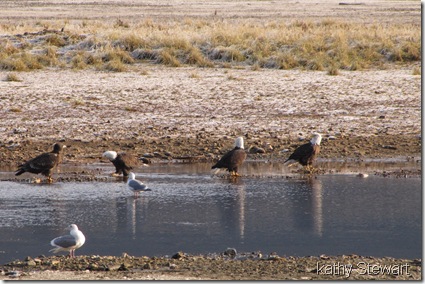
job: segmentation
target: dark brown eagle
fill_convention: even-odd
[[[35,174],[41,174],[47,177],[47,182],[52,184],[53,180],[51,176],[53,168],[59,164],[60,160],[60,156],[62,149],[67,146],[56,143],[53,148],[51,152],[41,154],[18,166],[18,169],[15,174],[17,176],[27,172]]]
[[[244,149],[244,142],[243,137],[238,137],[235,141],[235,147],[224,155],[213,167],[212,165],[212,169],[217,169],[224,168],[231,173],[231,176],[239,176],[238,172],[238,168],[242,165],[245,160],[247,156],[247,155]]]
[[[105,151],[102,156],[107,158],[112,162],[115,167],[116,171],[112,175],[118,176],[119,175],[123,174],[124,177],[127,177],[132,169],[137,167],[141,164],[138,158],[132,155],[127,153],[122,152],[124,153],[117,154],[117,152],[113,151]]]
[[[290,166],[297,162],[304,166],[311,167],[313,163],[316,159],[320,151],[320,143],[322,138],[320,134],[316,133],[314,133],[314,135],[310,142],[309,142],[298,147],[289,157],[284,163],[284,165],[286,165]]]

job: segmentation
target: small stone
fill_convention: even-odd
[[[107,268],[107,270],[112,271],[118,271],[121,267],[121,265],[119,264],[111,264],[113,265],[109,265]]]
[[[11,272],[6,272],[5,275],[10,277],[11,278],[15,278],[20,277],[22,273],[19,271],[9,271]]]
[[[249,148],[249,153],[256,154],[262,154],[266,152],[264,149],[256,146],[253,146]]]
[[[236,256],[237,252],[238,251],[234,248],[228,248],[224,251],[224,255],[232,256],[232,257]]]
[[[361,178],[367,178],[369,175],[365,173],[359,173],[357,176]]]
[[[30,260],[26,262],[26,265],[29,266],[36,266],[36,262],[34,260]]]
[[[177,265],[172,263],[170,263],[168,264],[169,268],[173,270],[177,268]]]
[[[397,150],[397,147],[390,145],[383,145],[382,148],[386,149]]]
[[[143,265],[143,269],[152,269],[152,267],[150,263],[146,263]]]
[[[120,267],[119,266],[118,271],[128,271],[129,269],[125,263],[122,263]]]
[[[173,259],[181,259],[185,256],[184,252],[178,252],[171,257]]]

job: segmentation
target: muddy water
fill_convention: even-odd
[[[0,226],[1,230],[0,257],[1,264],[28,256],[51,255],[49,241],[57,236],[67,233],[64,229],[69,223],[76,223],[86,236],[86,244],[77,251],[76,255],[120,255],[124,252],[138,256],[171,255],[178,251],[196,254],[200,253],[221,252],[230,246],[244,252],[256,251],[301,256],[325,254],[333,255],[350,254],[412,258],[420,258],[422,249],[421,230],[421,178],[387,178],[371,175],[367,178],[359,178],[354,174],[360,169],[349,165],[334,167],[336,173],[316,176],[316,178],[297,177],[287,178],[288,172],[278,164],[260,163],[251,163],[243,169],[245,176],[235,181],[210,175],[210,164],[185,164],[153,165],[137,171],[137,178],[142,180],[153,189],[135,200],[122,179],[110,178],[105,182],[57,182],[51,185],[28,183],[24,180],[0,182]],[[113,167],[96,165],[97,169],[106,177]],[[5,180],[13,175],[9,172],[1,172],[0,179]],[[394,163],[385,164],[388,169],[400,167]],[[373,167],[369,163],[370,169],[363,165],[362,169],[371,172]]]

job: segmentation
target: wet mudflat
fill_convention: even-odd
[[[76,223],[87,237],[85,245],[77,251],[76,255],[103,255],[120,256],[124,253],[135,256],[170,256],[179,251],[192,254],[205,254],[222,252],[231,247],[240,252],[260,252],[264,254],[275,253],[282,256],[336,255],[351,254],[379,257],[420,258],[422,249],[421,232],[421,178],[405,178],[385,177],[371,174],[367,179],[356,176],[356,169],[310,177],[287,173],[276,163],[249,163],[244,170],[245,176],[236,180],[211,175],[208,164],[176,164],[154,165],[141,169],[136,176],[153,189],[135,200],[123,180],[109,177],[110,167],[96,168],[103,173],[104,182],[57,182],[51,185],[43,184],[30,184],[25,180],[7,181],[8,173],[1,173],[0,192],[0,225],[2,232],[2,245],[0,259],[2,264],[28,256],[51,255],[49,241],[57,236],[67,233],[64,229],[69,223]],[[397,168],[394,164],[388,164],[388,169]]]

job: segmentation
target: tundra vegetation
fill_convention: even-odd
[[[362,23],[331,19],[278,21],[274,20],[255,21],[251,19],[230,20],[186,18],[182,21],[158,21],[151,19],[128,22],[118,19],[110,22],[98,20],[47,20],[31,23],[27,22],[7,23],[0,24],[0,69],[10,71],[27,71],[49,67],[104,70],[119,72],[131,70],[131,66],[137,63],[155,63],[173,67],[188,66],[233,68],[246,67],[256,70],[263,68],[312,70],[327,71],[331,75],[337,75],[339,70],[387,69],[403,63],[421,62],[421,25],[412,23]],[[419,74],[419,70],[412,70],[413,74]]]

